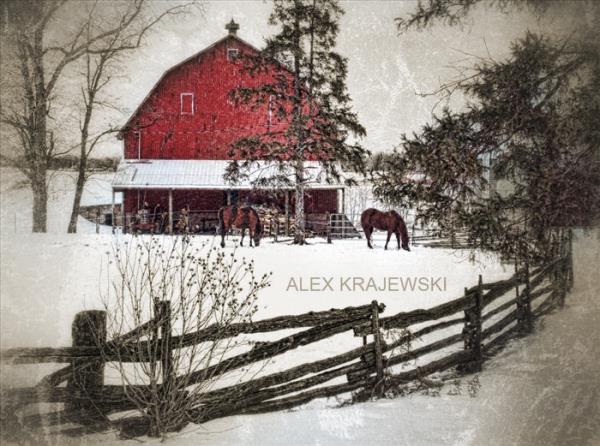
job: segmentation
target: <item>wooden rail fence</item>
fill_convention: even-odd
[[[515,268],[515,274],[508,279],[485,284],[480,275],[477,285],[465,289],[462,296],[428,309],[419,309],[382,317],[385,306],[375,301],[369,305],[289,316],[282,316],[250,323],[242,323],[225,326],[213,325],[194,333],[179,335],[172,332],[169,302],[160,302],[155,310],[156,318],[115,339],[106,341],[106,315],[102,312],[84,312],[77,315],[73,324],[73,346],[64,348],[17,348],[1,351],[1,359],[4,364],[65,363],[69,365],[47,376],[35,387],[4,390],[2,394],[3,406],[9,410],[39,402],[65,403],[64,412],[98,410],[103,414],[137,408],[127,397],[127,388],[103,384],[103,369],[106,362],[115,361],[128,362],[161,361],[163,389],[176,388],[176,384],[194,385],[208,376],[215,376],[284,354],[298,348],[347,332],[361,338],[363,345],[331,357],[310,362],[222,388],[206,391],[199,406],[190,410],[189,419],[199,423],[213,418],[243,413],[256,413],[285,409],[306,403],[312,399],[337,395],[361,389],[379,393],[388,386],[405,383],[453,368],[465,373],[479,371],[485,359],[508,339],[531,331],[534,319],[562,305],[573,282],[572,249],[564,249],[554,261],[531,269],[527,262]],[[177,376],[171,362],[174,350],[243,334],[274,332],[286,329],[302,330],[273,341],[257,343],[253,348],[185,376]],[[134,390],[139,393],[150,392],[149,386],[137,385]],[[418,365],[410,363],[426,356],[431,357]],[[150,333],[146,341],[139,338]],[[156,356],[147,355],[152,349]],[[56,417],[57,423],[66,418]]]

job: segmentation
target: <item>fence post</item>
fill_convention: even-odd
[[[530,280],[529,263],[527,254],[526,253],[524,265],[525,286],[523,291],[520,296],[517,296],[517,318],[521,333],[530,333],[534,325],[532,325],[533,317],[531,309],[531,300],[530,296],[531,292]]]
[[[525,281],[526,279],[525,287],[525,295],[524,306],[526,318],[526,326],[528,331],[531,331],[533,327],[533,314],[531,306],[531,294],[530,273],[528,252],[526,252],[525,265]]]
[[[172,348],[171,335],[171,312],[170,301],[167,300],[156,303],[155,308],[156,321],[160,329],[160,343],[162,380],[163,402],[168,401],[169,392],[173,392],[174,378]]]
[[[468,350],[469,342],[470,322],[471,318],[469,309],[465,309],[464,312],[464,326],[462,331],[464,347],[466,351],[467,348]],[[464,287],[464,295],[465,301],[469,302],[468,301],[468,292],[467,287]]]
[[[105,311],[93,310],[76,313],[72,325],[72,347],[101,347],[106,343],[107,335],[107,316]],[[92,395],[103,387],[104,381],[104,360],[100,357],[90,363],[89,359],[72,359],[73,372],[67,383],[67,389],[79,395]],[[66,403],[65,407],[66,411],[77,411],[85,418],[97,418],[103,416],[97,403],[91,398],[83,400],[79,399]],[[83,363],[89,366],[81,368]]]
[[[480,371],[483,358],[481,346],[482,321],[481,317],[482,313],[482,276],[479,275],[478,285],[474,295],[473,305],[465,309],[465,325],[463,329],[464,344],[464,348],[472,353],[470,360],[458,369],[468,373]],[[468,296],[466,287],[465,289],[465,297]]]
[[[380,330],[379,321],[379,306],[377,301],[373,300],[371,304],[372,310],[372,317],[371,319],[373,336],[374,336],[375,359],[375,363],[377,379],[377,384],[381,384],[383,380],[384,375],[383,370],[383,364],[382,347]],[[380,386],[380,390],[384,389]]]
[[[481,345],[482,341],[481,337],[482,333],[482,309],[483,291],[482,287],[483,283],[482,279],[482,275],[480,273],[478,280],[478,285],[477,289],[475,303],[476,301],[476,312],[475,317],[476,323],[475,328],[474,345],[473,347],[476,364],[475,365],[476,372],[481,370],[481,364],[483,359],[482,354]]]
[[[327,220],[326,233],[327,243],[330,244],[332,243],[331,234],[331,227],[332,215],[328,213],[327,214]]]

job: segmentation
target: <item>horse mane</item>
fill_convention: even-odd
[[[409,241],[408,232],[405,221],[404,220],[400,214],[393,210],[390,212],[392,212],[394,216],[398,217],[399,221],[399,226],[400,234],[402,239],[403,245],[408,245]]]
[[[408,245],[409,241],[407,228],[403,218],[398,212],[394,210],[389,210],[389,214],[397,218],[399,223],[398,227],[402,241],[404,245]]]

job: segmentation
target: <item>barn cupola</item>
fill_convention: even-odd
[[[237,31],[239,30],[239,24],[236,23],[232,18],[230,22],[227,25],[226,23],[225,29],[227,29],[229,34],[234,36],[237,35]]]

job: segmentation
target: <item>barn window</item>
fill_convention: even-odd
[[[239,50],[234,48],[228,48],[227,51],[227,58],[229,61],[233,61],[237,59],[239,55]]]
[[[181,114],[194,114],[194,94],[192,93],[181,93],[180,97],[181,105]]]

